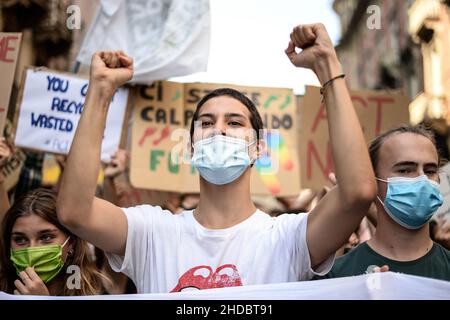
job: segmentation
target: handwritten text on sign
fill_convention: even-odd
[[[0,82],[0,136],[2,135],[9,103],[12,85],[14,80],[14,75],[19,52],[21,37],[21,33],[0,33],[0,74],[2,78]]]
[[[327,117],[325,104],[321,104],[321,100],[319,88],[311,87],[307,87],[301,108],[300,127],[300,139],[302,187],[319,190],[325,185],[329,185],[327,177],[329,173],[334,171],[331,146],[329,138]],[[366,141],[369,144],[371,140],[381,133],[395,126],[409,122],[409,112],[408,110],[409,100],[404,96],[374,91],[350,91],[351,98],[362,127]],[[341,143],[352,143],[347,141]]]
[[[169,191],[188,192],[199,192],[199,180],[197,171],[187,163],[190,158],[189,135],[189,129],[196,106],[202,97],[208,93],[220,87],[232,87],[246,94],[256,105],[260,113],[266,128],[273,129],[266,137],[266,142],[270,150],[270,157],[261,158],[255,164],[252,176],[252,192],[256,194],[289,195],[298,194],[300,188],[299,167],[296,149],[297,140],[296,104],[290,89],[248,87],[202,83],[195,83],[183,84],[163,81],[155,83],[151,86],[142,86],[135,89],[136,99],[133,120],[133,139],[131,157],[131,181],[134,187]],[[183,158],[180,165],[174,159]],[[277,171],[272,170],[277,163]],[[188,152],[180,152],[182,148]],[[187,131],[187,135],[181,133]],[[177,158],[179,151],[181,156]]]
[[[52,153],[67,154],[70,148],[78,122],[80,118],[88,88],[88,80],[65,74],[48,71],[42,71],[27,69],[24,86],[21,90],[23,96],[19,105],[15,144],[22,147],[44,151]],[[128,96],[128,89],[120,88],[115,94],[110,105],[102,145],[102,161],[108,161],[111,155],[118,149],[121,137],[122,128],[126,111]]]

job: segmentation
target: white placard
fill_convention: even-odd
[[[15,139],[16,146],[58,154],[68,154],[83,107],[88,85],[88,80],[74,76],[45,70],[28,69],[23,87],[21,89],[22,98],[19,105]],[[109,108],[102,146],[102,161],[109,161],[110,157],[119,147],[124,119],[126,112],[129,91],[125,88],[121,88],[116,91]]]

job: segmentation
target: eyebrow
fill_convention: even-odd
[[[393,166],[394,168],[397,167],[408,166],[412,166],[417,167],[418,165],[418,163],[411,161],[403,161],[398,163],[397,163]],[[431,162],[432,163],[427,163],[423,165],[425,166],[429,166],[438,167],[437,163]]]
[[[244,119],[247,119],[247,117],[242,114],[238,113],[226,113],[225,116],[226,118],[237,117]],[[210,113],[204,113],[200,115],[199,114],[198,118],[205,117],[209,117],[214,119],[216,118],[214,114]]]
[[[49,233],[57,232],[59,230],[55,229],[44,229],[46,230],[42,230],[38,232],[38,234],[42,234]],[[12,232],[11,235],[19,235],[24,236],[26,235],[25,233],[18,231],[20,232],[14,231],[16,232]]]
[[[44,229],[46,230],[42,230],[38,232],[38,234],[51,233],[59,231],[56,229]]]

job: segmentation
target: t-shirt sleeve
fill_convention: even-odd
[[[309,250],[306,239],[308,215],[307,213],[301,213],[294,215],[292,214],[286,215],[285,220],[283,223],[285,225],[283,229],[287,229],[285,234],[286,240],[286,244],[289,249],[292,256],[294,270],[300,280],[309,280],[316,276],[322,276],[328,273],[331,269],[334,262],[335,254],[333,253],[318,266],[314,269],[312,268]]]
[[[144,277],[147,254],[150,245],[149,240],[151,236],[153,215],[155,214],[156,208],[148,205],[143,205],[134,207],[121,209],[124,211],[127,218],[128,226],[128,231],[126,244],[125,255],[121,256],[116,254],[106,253],[106,256],[112,269],[116,272],[122,272],[134,281],[134,283],[141,283]]]

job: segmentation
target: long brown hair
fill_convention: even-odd
[[[34,214],[55,226],[70,238],[69,242],[72,246],[71,250],[72,254],[68,254],[64,266],[66,267],[50,283],[57,280],[59,283],[58,295],[67,296],[73,296],[101,294],[103,289],[103,282],[109,283],[109,278],[99,272],[94,263],[88,256],[88,246],[87,242],[77,237],[68,230],[58,221],[56,211],[56,194],[50,190],[41,188],[34,190],[14,203],[5,215],[1,225],[0,258],[0,290],[4,291],[12,294],[15,288],[14,282],[18,277],[10,258],[12,228],[18,218],[29,215]],[[71,265],[78,266],[80,271],[80,289],[69,289],[67,285],[71,273],[66,273],[66,268]]]

